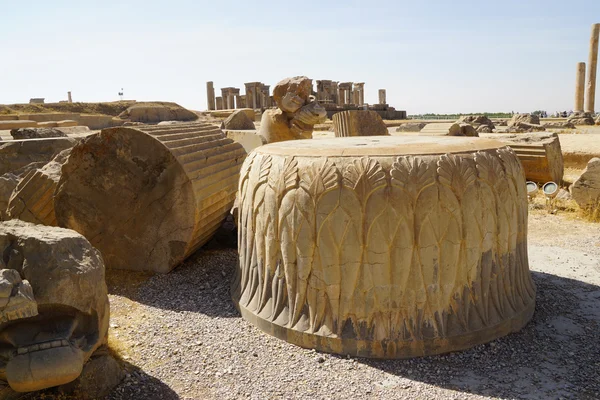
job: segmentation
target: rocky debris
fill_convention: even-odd
[[[243,110],[237,110],[234,112],[221,123],[221,129],[230,130],[254,130],[255,128],[254,122],[248,116]]]
[[[106,342],[109,318],[109,305],[102,258],[99,251],[93,248],[84,237],[71,230],[32,224],[17,220],[0,222],[0,249],[4,249],[1,261],[0,300],[0,315],[9,319],[11,324],[0,325],[0,335],[10,344],[5,359],[7,372],[2,377],[14,391],[29,392],[69,383],[79,376],[85,363],[96,349]],[[7,283],[16,284],[20,281],[31,286],[23,292],[9,287]],[[17,296],[26,297],[10,308],[11,300]],[[35,319],[31,319],[32,307],[35,307]]]
[[[339,112],[333,115],[333,126],[336,137],[363,136],[376,136],[389,135],[388,130],[380,115],[375,111],[350,110]]]
[[[198,116],[193,112],[178,105],[169,106],[163,105],[157,105],[137,104],[130,107],[119,115],[119,118],[133,122],[152,123],[158,123],[164,121],[194,121],[198,119]]]
[[[562,153],[558,134],[553,132],[545,132],[543,133],[503,134],[493,134],[485,136],[505,143],[513,149],[523,166],[527,180],[542,183],[553,181],[559,184],[562,180],[564,171],[564,166]]]
[[[512,125],[509,124],[509,131],[515,133],[528,132],[545,131],[545,127],[541,125],[537,124],[533,124],[521,121],[517,121]]]
[[[473,136],[477,137],[479,135],[475,129],[470,124],[462,123],[429,123],[420,131],[419,136]]]
[[[504,119],[500,119],[495,122],[495,126],[506,126],[508,125],[508,121]]]
[[[479,136],[478,131],[474,126],[468,123],[459,123],[460,129],[460,136],[478,137]]]
[[[43,138],[64,137],[68,137],[65,133],[58,129],[54,128],[20,128],[18,129],[12,129],[10,132],[12,137],[17,140],[22,139],[34,139]]]
[[[595,123],[596,125],[600,125],[600,115],[596,118]]]
[[[138,270],[167,273],[209,240],[228,214],[236,195],[240,169],[247,153],[241,145],[227,138],[215,125],[201,123],[161,126],[149,126],[110,128],[84,138],[72,151],[62,170],[54,199],[54,207],[58,225],[76,230],[89,239],[100,250],[108,268]]]
[[[494,128],[491,128],[487,125],[480,125],[477,129],[477,133],[492,133]]]
[[[64,164],[70,155],[71,149],[66,149],[60,153],[42,168],[30,171],[19,183],[14,190],[9,200],[6,212],[8,218],[13,218],[32,223],[53,226],[57,226],[56,218],[54,208],[54,194],[61,175],[61,169]]]
[[[589,210],[593,210],[600,207],[600,158],[595,157],[589,161],[586,168],[578,179],[571,185],[570,190],[572,197],[582,209]]]
[[[557,122],[547,122],[541,125],[546,129],[574,129],[577,127],[572,122],[564,121],[559,121]]]
[[[421,129],[427,125],[426,123],[422,122],[408,122],[410,123],[405,123],[396,128],[396,132],[420,132]]]
[[[72,147],[77,143],[78,139],[67,137],[60,137],[56,138],[50,138],[34,140],[19,140],[3,142],[0,141],[0,175],[18,170],[32,163],[36,163],[40,162],[47,163],[60,152],[64,150]]]
[[[478,115],[476,116],[461,116],[457,121],[457,123],[467,123],[471,125],[477,129],[483,125],[489,127],[490,133],[495,127],[494,123],[487,117],[483,115]]]
[[[532,125],[540,125],[540,120],[538,116],[537,115],[529,114],[516,114],[512,116],[508,123],[509,128],[514,126],[518,124],[516,123],[524,123]]]
[[[566,121],[574,125],[594,125],[595,123],[594,119],[590,113],[580,112],[576,112],[571,115]]]

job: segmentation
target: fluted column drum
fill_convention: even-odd
[[[464,349],[521,329],[532,318],[535,302],[535,288],[529,272],[527,253],[527,202],[524,172],[514,152],[500,142],[470,137],[393,137],[360,137],[282,142],[262,146],[249,155],[242,167],[239,186],[239,265],[232,289],[232,295],[243,317],[268,333],[303,347],[341,354],[382,358],[401,358],[428,355]]]

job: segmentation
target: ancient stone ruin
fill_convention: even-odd
[[[109,307],[104,266],[100,252],[93,248],[84,237],[71,230],[31,224],[16,220],[0,223],[0,248],[2,252],[0,276],[0,335],[4,350],[0,357],[3,369],[0,379],[7,382],[15,392],[28,392],[65,384],[77,379],[82,372],[87,361],[102,344],[106,343],[109,319]]]
[[[71,228],[87,237],[94,246],[100,250],[108,268],[152,271],[166,273],[207,242],[225,218],[235,199],[240,168],[246,154],[242,146],[225,137],[216,126],[200,123],[157,126],[138,126],[134,128],[109,128],[83,139],[73,149],[64,167],[55,193],[54,203],[56,217],[59,226]]]
[[[590,212],[594,212],[598,213],[600,209],[600,158],[596,157],[590,160],[582,174],[570,187],[570,191],[573,198],[582,209]]]
[[[336,138],[337,137],[362,136],[366,136],[389,135],[387,127],[381,118],[376,112],[370,111],[353,111],[345,111],[337,113],[333,116],[333,125]]]
[[[260,128],[258,133],[266,143],[270,143],[296,139],[311,139],[314,125],[326,121],[326,110],[311,96],[312,82],[309,78],[302,76],[300,77],[286,78],[278,83],[274,89],[273,96],[278,108],[266,110],[263,114]]]
[[[522,328],[532,317],[535,304],[535,288],[529,272],[527,253],[527,197],[523,170],[514,152],[500,142],[478,138],[389,136],[341,138],[279,143],[258,148],[247,158],[242,169],[239,188],[239,264],[233,286],[233,297],[243,317],[267,333],[303,347],[353,356],[385,358],[403,358],[455,351],[484,343]]]

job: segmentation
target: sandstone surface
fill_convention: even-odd
[[[3,268],[0,272],[0,312],[3,322],[10,321],[10,324],[0,324],[0,334],[6,342],[6,368],[0,379],[7,381],[11,388],[18,392],[28,392],[69,383],[79,377],[85,363],[96,349],[106,342],[109,317],[109,306],[104,275],[104,265],[99,251],[93,248],[84,237],[73,231],[60,228],[35,225],[17,220],[0,222],[0,246],[4,254],[0,262]]]
[[[77,143],[77,139],[68,137],[59,137],[57,138],[19,140],[0,142],[0,175],[18,170],[32,163],[39,162],[48,162],[61,151],[72,147]]]
[[[101,252],[108,268],[142,270],[166,273],[176,266],[210,239],[230,210],[235,198],[240,168],[246,154],[242,146],[227,138],[216,126],[201,123],[161,126],[140,126],[128,128],[109,128],[83,139],[73,150],[62,170],[54,201],[58,225],[76,230],[89,239]]]
[[[596,157],[590,160],[582,174],[573,184],[570,188],[570,190],[572,197],[582,209],[593,211],[600,208],[600,158]]]
[[[535,305],[535,288],[529,272],[527,253],[527,197],[523,170],[514,152],[500,142],[479,138],[462,137],[380,136],[280,142],[259,147],[247,158],[242,169],[239,188],[239,262],[231,293],[243,317],[267,333],[303,347],[352,356],[386,358],[404,358],[455,351],[481,344],[520,329],[531,319]]]
[[[10,132],[12,137],[17,140],[22,139],[36,139],[43,138],[64,137],[68,137],[65,133],[58,129],[54,128],[20,128],[18,129],[14,129]]]
[[[225,119],[221,125],[221,129],[228,130],[254,130],[255,126],[253,120],[242,110],[237,110]]]
[[[333,126],[336,137],[363,136],[382,136],[389,135],[388,130],[380,115],[374,111],[351,110],[339,112],[333,115]]]

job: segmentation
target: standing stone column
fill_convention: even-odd
[[[583,112],[584,108],[584,101],[585,79],[585,71],[586,67],[584,62],[577,63],[576,78],[575,97],[575,101],[574,112]]]
[[[345,103],[345,89],[344,89],[340,87],[338,90],[338,104],[339,106],[343,106]]]
[[[386,99],[386,90],[384,89],[379,89],[378,94],[379,100],[379,104],[387,104]]]
[[[216,109],[218,110],[222,110],[224,109],[223,104],[223,99],[220,95],[219,97],[216,97]]]
[[[206,83],[207,89],[207,109],[210,110],[215,110],[215,95],[213,83],[214,82],[210,81]]]
[[[68,103],[72,103],[72,96],[71,91],[68,91]]]
[[[586,95],[585,112],[594,113],[596,81],[597,64],[600,29],[600,24],[593,24],[590,39],[590,49],[589,53]]]

